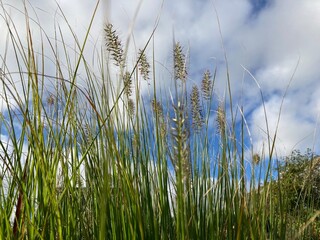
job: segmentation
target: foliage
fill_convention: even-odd
[[[285,158],[283,163],[280,165],[278,170],[280,175],[280,180],[281,190],[287,194],[287,198],[289,205],[289,209],[293,210],[301,205],[304,207],[309,207],[311,206],[316,209],[320,209],[320,158],[313,153],[309,148],[305,154],[301,154],[299,150],[293,151],[291,155]]]
[[[311,225],[305,232],[305,238],[317,239],[320,233],[319,215],[320,205],[320,158],[309,149],[303,154],[298,150],[294,150],[290,155],[286,157],[280,162],[277,170],[280,178],[273,180],[272,187],[272,198],[273,200],[279,208],[285,208],[282,211],[286,213],[288,220],[291,224],[292,232],[297,232],[297,230],[302,223],[313,217],[315,221]]]

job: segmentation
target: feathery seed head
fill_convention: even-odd
[[[163,108],[160,102],[158,101],[152,100],[152,109],[155,114],[158,118],[159,123],[160,125],[161,135],[164,136],[167,134],[167,127],[165,121],[163,112]]]
[[[221,104],[220,104],[217,111],[217,121],[218,127],[220,131],[220,133],[224,133],[225,132],[226,120],[225,113],[224,109]]]
[[[127,73],[126,71],[123,77],[124,87],[124,92],[127,97],[130,97],[132,94],[132,81],[130,72],[127,71]]]
[[[139,69],[140,73],[143,77],[143,79],[147,81],[149,78],[150,69],[150,65],[148,61],[147,60],[145,53],[141,50],[139,50]]]
[[[159,115],[157,116],[163,116],[163,110],[162,106],[159,101],[152,100],[152,109],[154,112],[155,113]]]
[[[256,153],[252,156],[253,163],[256,165],[259,164],[259,163],[261,159],[260,155]]]
[[[133,100],[132,99],[128,99],[128,107],[127,105],[128,109],[128,113],[130,117],[133,117],[135,113],[135,104]]]
[[[174,47],[174,76],[175,80],[179,79],[184,82],[186,81],[187,76],[186,65],[185,56],[182,51],[182,47],[181,47],[179,42],[177,42]]]
[[[203,119],[202,114],[200,103],[200,96],[198,87],[195,84],[192,88],[191,96],[191,104],[192,108],[191,110],[192,114],[193,126],[195,130],[195,131],[199,131],[202,127],[204,123]]]
[[[211,96],[213,85],[213,81],[212,83],[211,77],[212,77],[209,70],[208,70],[204,73],[203,77],[201,87],[202,92],[205,100],[209,100]]]
[[[173,106],[175,115],[175,117],[171,119],[173,123],[171,135],[173,140],[173,154],[171,158],[173,164],[176,172],[180,171],[179,164],[182,168],[181,170],[183,174],[184,183],[189,183],[191,170],[190,147],[188,142],[189,138],[189,129],[187,125],[186,117],[186,113],[184,105],[179,101],[177,106]]]
[[[115,30],[113,30],[113,25],[109,23],[110,24],[107,24],[104,30],[105,30],[105,36],[107,51],[110,52],[110,53],[114,60],[116,66],[123,66],[124,64],[124,53],[121,42]]]

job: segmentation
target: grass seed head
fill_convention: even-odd
[[[217,111],[217,120],[218,128],[220,132],[220,133],[224,133],[225,131],[226,122],[225,111],[221,104],[220,104]]]
[[[124,52],[121,41],[120,42],[119,37],[117,34],[115,30],[113,30],[113,25],[109,23],[105,27],[105,36],[107,51],[110,52],[110,53],[114,60],[116,66],[124,66]]]
[[[124,92],[127,97],[130,97],[132,94],[132,81],[130,72],[127,71],[124,75],[123,77],[124,87]]]
[[[182,48],[179,42],[177,42],[174,47],[174,70],[175,76],[174,74],[175,80],[179,79],[184,82],[185,82],[187,77],[186,64],[185,56],[183,53]]]
[[[133,117],[135,113],[135,104],[133,100],[132,99],[128,99],[128,113],[130,117]]]
[[[141,50],[139,50],[139,69],[141,76],[142,74],[143,79],[147,81],[149,79],[150,69],[150,65],[148,61],[147,60],[145,53]]]
[[[259,163],[261,159],[260,155],[257,153],[255,153],[254,155],[253,153],[252,160],[255,165],[259,164]]]
[[[191,96],[191,105],[192,109],[191,109],[193,124],[195,131],[199,131],[202,127],[204,123],[203,119],[202,114],[200,103],[200,96],[198,87],[195,84],[192,89]]]
[[[205,100],[208,100],[212,97],[211,96],[212,91],[213,83],[211,79],[212,77],[209,70],[208,70],[204,73],[203,77],[201,87],[202,92]]]

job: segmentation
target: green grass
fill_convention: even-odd
[[[95,11],[89,21],[89,29],[84,39],[78,39],[70,27],[70,32],[74,38],[76,57],[70,55],[69,49],[59,28],[55,28],[55,39],[48,38],[43,28],[40,49],[35,50],[30,20],[26,11],[26,36],[20,34],[7,13],[2,9],[10,31],[7,48],[13,50],[17,72],[10,70],[7,57],[1,55],[1,97],[5,109],[1,117],[1,131],[8,132],[8,142],[1,138],[0,201],[0,239],[295,239],[301,239],[311,232],[316,216],[290,218],[285,206],[286,196],[277,191],[278,202],[273,201],[273,189],[270,182],[275,136],[270,139],[267,153],[256,155],[252,152],[252,159],[246,159],[246,121],[242,114],[244,107],[231,111],[225,106],[233,102],[231,94],[218,103],[213,90],[216,80],[216,69],[207,70],[198,86],[188,82],[185,50],[177,41],[174,45],[173,56],[172,80],[176,88],[170,89],[172,95],[163,96],[169,89],[159,89],[154,55],[149,59],[145,53],[146,48],[153,50],[150,41],[154,37],[151,33],[148,43],[137,53],[136,64],[131,68],[127,66],[126,51],[112,25],[105,25],[104,45],[99,55],[95,55],[100,72],[93,70],[84,54]],[[148,97],[140,95],[141,86],[147,84],[146,79],[153,89]],[[55,75],[51,75],[44,70],[48,61],[54,63]],[[249,179],[245,171],[246,161],[251,161],[251,173],[253,177]],[[267,167],[265,175],[258,174],[267,160]],[[230,94],[232,86],[228,81],[226,86]],[[118,70],[116,75],[110,73],[111,68]],[[240,135],[237,130],[236,122],[240,122]],[[292,227],[293,220],[298,227]],[[257,183],[263,182],[263,188]]]

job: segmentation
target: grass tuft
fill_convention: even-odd
[[[305,210],[308,185],[318,179],[310,177],[320,164],[318,157],[308,169],[308,178],[303,178],[302,189],[307,193],[294,200],[283,190],[285,180],[272,178],[272,162],[276,136],[269,139],[269,153],[248,154],[253,147],[245,141],[247,124],[243,105],[238,110],[227,108],[227,100],[232,107],[232,95],[218,102],[213,89],[216,80],[216,69],[204,71],[200,85],[189,86],[186,56],[180,43],[176,42],[173,47],[172,72],[174,89],[159,89],[154,54],[151,65],[145,53],[153,36],[154,30],[147,43],[138,52],[131,68],[122,45],[122,41],[111,23],[105,25],[103,38],[107,53],[103,49],[95,55],[95,66],[91,66],[84,53],[95,13],[90,20],[89,28],[82,41],[77,37],[60,9],[75,43],[72,49],[66,43],[59,27],[54,28],[54,38],[49,37],[39,23],[32,24],[28,16],[28,8],[25,7],[26,35],[21,34],[3,5],[2,12],[9,32],[5,56],[1,56],[1,72],[0,79],[2,111],[0,118],[0,239],[220,239],[311,239],[319,236],[319,210],[315,208]],[[294,205],[297,210],[294,216],[288,206],[291,201],[302,203],[301,209]],[[36,51],[34,30],[41,32],[40,49]],[[147,96],[142,94],[143,85],[155,87]],[[7,55],[11,51],[16,66],[12,71]],[[230,80],[227,71],[229,95],[231,91]],[[170,92],[170,98],[166,99],[163,92]],[[259,88],[263,103],[263,90]],[[48,71],[46,65],[55,71]]]

